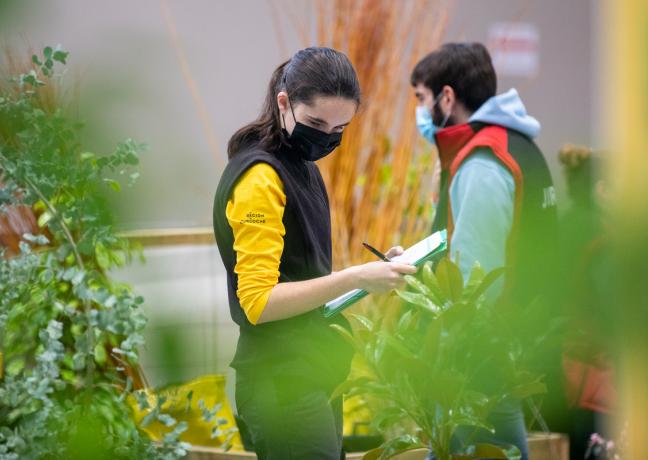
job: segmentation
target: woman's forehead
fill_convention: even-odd
[[[355,100],[334,96],[318,96],[312,100],[309,104],[303,104],[295,105],[295,109],[312,118],[316,118],[327,123],[332,126],[344,125],[349,123],[357,111],[357,103]]]

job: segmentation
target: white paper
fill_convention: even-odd
[[[399,256],[394,257],[390,259],[393,262],[397,262],[410,264],[414,264],[435,250],[443,241],[443,232],[437,232],[412,246],[406,250]]]

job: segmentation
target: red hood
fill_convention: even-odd
[[[458,153],[468,142],[475,134],[475,132],[469,124],[463,124],[441,129],[436,133],[436,143],[439,153],[439,157],[441,161],[441,166],[443,170],[449,169],[452,162]]]

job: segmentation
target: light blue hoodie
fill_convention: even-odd
[[[459,260],[459,266],[466,280],[476,260],[487,271],[504,266],[506,262],[506,245],[512,226],[515,195],[515,185],[512,175],[492,154],[486,150],[472,154],[459,168],[449,190],[454,224],[454,230],[451,243],[452,257]],[[531,138],[537,137],[540,131],[540,123],[528,114],[516,90],[512,89],[507,92],[490,98],[470,117],[469,122],[482,122],[515,130]],[[488,295],[492,299],[501,291],[502,279],[498,285],[489,290]]]

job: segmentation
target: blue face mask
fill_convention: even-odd
[[[433,122],[432,117],[428,109],[424,106],[416,106],[416,123],[419,133],[426,139],[433,144],[435,144],[435,135],[437,130],[437,126]]]
[[[445,116],[442,125],[440,126],[435,125],[429,110],[424,106],[416,106],[416,124],[420,134],[431,143],[435,145],[435,136],[438,130],[444,128],[449,118],[450,113]],[[433,107],[437,105],[443,93],[442,93],[434,100]]]

